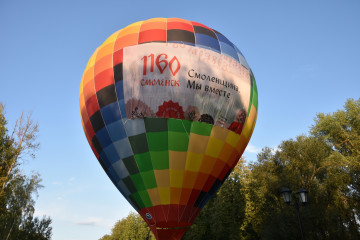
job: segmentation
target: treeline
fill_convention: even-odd
[[[218,240],[295,239],[301,239],[296,209],[293,205],[289,206],[285,204],[281,196],[281,191],[284,187],[292,189],[294,193],[301,188],[308,190],[309,204],[300,207],[301,217],[305,239],[338,239],[347,240],[360,239],[360,100],[348,99],[343,108],[331,114],[318,114],[308,134],[284,141],[276,149],[264,148],[258,155],[257,163],[245,164],[242,158],[239,163],[213,199],[208,202],[191,227],[184,236],[183,240],[205,240],[214,239]],[[117,222],[112,230],[111,235],[106,235],[100,240],[139,239],[155,239],[139,215],[131,213],[128,217]],[[138,233],[135,229],[141,229]]]
[[[37,141],[38,128],[38,124],[31,119],[31,114],[26,116],[23,113],[17,121],[13,130],[9,132],[5,116],[5,112],[2,104],[0,102],[0,240],[46,240],[51,239],[52,231],[51,222],[53,221],[48,217],[39,218],[34,216],[35,207],[35,202],[34,198],[41,187],[41,178],[37,173],[28,176],[22,172],[21,168],[24,159],[34,158],[39,145]]]

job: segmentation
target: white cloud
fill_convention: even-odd
[[[82,220],[75,221],[75,225],[82,226],[98,227],[106,229],[111,229],[114,225],[116,221],[117,220],[111,219],[105,219],[101,217],[100,218],[94,217],[89,217]]]
[[[77,225],[93,226],[95,226],[99,225],[99,224],[101,221],[101,219],[93,217],[90,217],[86,219],[85,220],[74,223]]]
[[[261,148],[258,148],[250,144],[249,143],[245,150],[246,152],[251,153],[257,154],[258,153],[261,151]]]

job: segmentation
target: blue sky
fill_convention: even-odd
[[[217,30],[229,38],[244,54],[256,77],[259,94],[259,112],[254,134],[244,155],[248,162],[256,161],[256,153],[265,146],[276,147],[282,141],[307,132],[317,112],[333,112],[342,107],[347,98],[359,99],[360,95],[360,30],[360,1],[341,1],[258,1],[94,1],[20,1],[0,0],[0,102],[5,104],[10,129],[22,111],[33,111],[33,117],[40,125],[39,139],[41,146],[35,159],[25,161],[24,172],[37,171],[42,175],[44,188],[40,191],[36,206],[36,214],[50,216],[53,220],[53,240],[88,240],[97,239],[109,232],[114,223],[128,214],[132,209],[106,176],[89,147],[81,126],[78,98],[81,77],[91,53],[112,33],[134,22],[156,17],[177,17],[199,22]]]

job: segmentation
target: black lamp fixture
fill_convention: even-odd
[[[283,191],[281,192],[285,203],[287,204],[291,204],[290,203],[292,199],[292,192],[289,188],[285,188],[281,190]]]
[[[301,188],[297,193],[299,197],[300,203],[305,204],[308,202],[308,193],[305,189]]]
[[[300,229],[302,240],[304,240],[304,236],[302,226],[300,214],[300,206],[305,204],[308,203],[308,191],[302,188],[298,190],[295,197],[294,206],[296,208],[299,222]],[[281,192],[283,199],[286,204],[290,205],[292,198],[292,191],[288,188],[283,188]]]

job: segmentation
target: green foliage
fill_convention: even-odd
[[[36,137],[38,130],[37,124],[33,122],[30,114],[26,117],[22,114],[18,121],[16,122],[15,127],[11,135],[8,134],[7,124],[3,107],[0,103],[0,239],[13,240],[23,239],[24,240],[42,240],[51,239],[52,229],[50,226],[51,219],[45,217],[41,219],[33,216],[35,210],[34,207],[35,203],[33,196],[37,194],[38,189],[42,187],[40,184],[41,180],[39,174],[34,174],[28,177],[22,173],[20,168],[22,159],[29,156],[34,158],[34,153],[39,145],[36,141]]]
[[[98,240],[112,240],[113,239],[112,236],[105,234],[107,235],[105,235],[101,238]]]
[[[315,136],[319,137],[323,137],[335,150],[345,157],[352,157],[348,159],[350,164],[351,163],[358,166],[359,165],[360,147],[360,99],[357,100],[349,99],[345,104],[344,110],[339,110],[331,114],[325,114],[321,113],[316,116],[315,121],[315,125],[313,125],[311,129],[311,133]],[[357,162],[354,160],[358,160]]]
[[[107,234],[105,235],[101,238],[98,240],[112,240],[113,239],[112,236],[111,236]]]
[[[134,213],[130,213],[127,217],[120,220],[116,223],[112,230],[111,235],[106,235],[101,238],[101,240],[155,240],[155,238],[150,229],[140,215]]]
[[[295,140],[291,139],[282,142],[276,151],[265,147],[258,156],[258,162],[250,165],[251,173],[248,178],[247,195],[247,223],[241,228],[254,230],[251,234],[244,239],[300,239],[296,208],[286,206],[280,197],[280,190],[286,186],[296,192],[300,188],[308,189],[309,194],[309,205],[300,208],[304,231],[307,239],[360,239],[359,206],[359,165],[360,159],[359,149],[360,127],[360,100],[355,101],[350,99],[346,102],[344,110],[340,110],[332,114],[318,114],[309,136],[299,136]]]
[[[359,212],[360,206],[360,100],[349,99],[345,104],[344,110],[339,110],[332,114],[318,114],[315,120],[315,125],[312,125],[311,132],[314,136],[325,139],[325,140],[333,150],[333,157],[344,163],[344,171],[347,172],[350,179],[348,183],[348,191],[343,192],[347,199],[350,208],[359,210],[354,212],[359,220],[360,218]]]
[[[332,239],[349,236],[347,239],[352,239],[359,234],[351,235],[352,228],[350,224],[356,220],[353,216],[349,216],[348,205],[344,192],[347,188],[349,178],[344,168],[344,164],[333,157],[331,148],[325,141],[312,137],[300,136],[295,140],[288,140],[283,142],[275,153],[271,152],[270,149],[265,149],[259,154],[258,158],[259,162],[251,166],[251,179],[249,183],[249,201],[256,204],[253,210],[251,222],[258,237],[268,239],[289,239],[293,236],[299,236],[297,220],[295,209],[284,206],[280,197],[280,191],[284,186],[296,191],[300,188],[304,188],[308,190],[309,194],[309,200],[311,204],[301,209],[304,220],[304,230],[315,239],[328,236]]]

